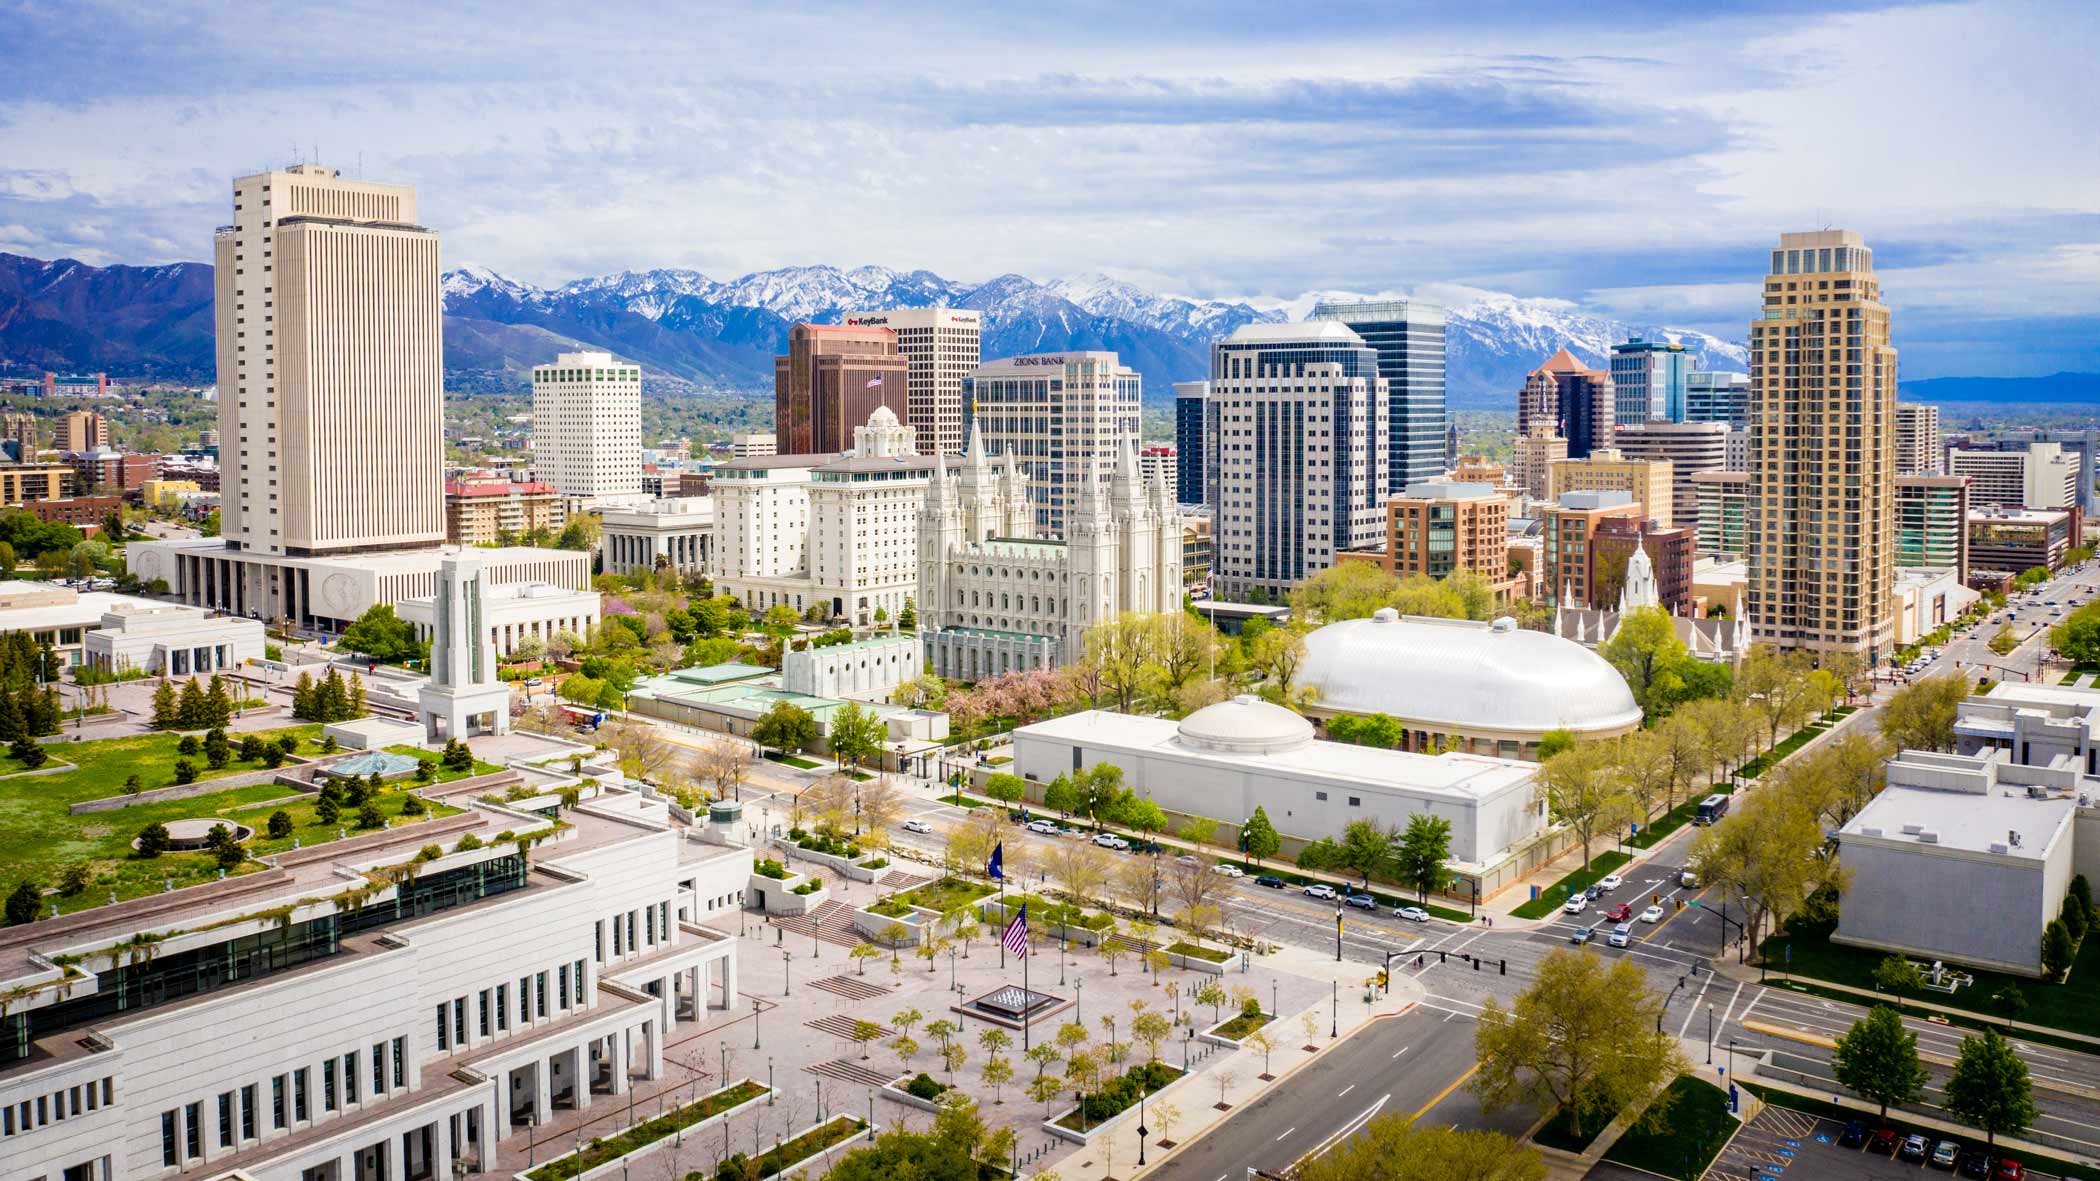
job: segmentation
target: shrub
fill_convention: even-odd
[[[8,925],[18,925],[33,922],[36,918],[41,905],[41,889],[34,881],[24,880],[17,883],[5,900],[5,918]]]
[[[375,806],[368,803],[360,808],[357,814],[357,827],[364,829],[383,828],[385,824],[384,818]]]
[[[138,795],[143,791],[143,785],[139,775],[134,773],[128,775],[123,786],[127,794]]]
[[[1108,1119],[1135,1105],[1141,1093],[1157,1090],[1175,1079],[1179,1072],[1163,1063],[1147,1063],[1135,1067],[1105,1084],[1099,1092],[1087,1095],[1083,1103],[1085,1119],[1091,1121]]]
[[[334,735],[330,734],[323,739],[321,746],[322,753],[335,753],[339,748],[339,744],[337,739]]]
[[[791,892],[797,895],[807,895],[815,893],[822,888],[822,880],[818,878],[812,878],[802,884],[793,888]]]
[[[287,753],[281,746],[273,744],[265,744],[261,756],[261,760],[267,768],[276,769],[284,763]]]
[[[194,735],[184,735],[177,744],[177,753],[183,756],[194,756],[199,753],[200,747],[198,740]]]
[[[424,862],[436,860],[443,855],[442,846],[435,844],[427,844],[420,848],[414,859],[418,862]]]
[[[271,839],[283,839],[291,836],[294,829],[294,823],[289,813],[283,810],[276,810],[268,817],[266,831]]]
[[[167,849],[171,838],[165,824],[156,821],[148,824],[141,829],[137,837],[137,853],[139,857],[146,859],[156,858]]]
[[[782,864],[777,859],[759,859],[754,866],[754,870],[757,874],[777,880],[783,880],[787,876],[787,872]]]
[[[1990,1003],[1995,1010],[2007,1018],[2018,1018],[2026,1009],[2028,1003],[2022,989],[2016,984],[2009,982],[1990,995]]]
[[[339,820],[341,811],[340,806],[335,799],[323,793],[315,805],[316,817],[319,822],[325,824],[335,824]]]
[[[932,1101],[948,1088],[921,1071],[913,1077],[903,1088],[908,1094],[923,1100]]]
[[[208,765],[214,770],[226,768],[233,754],[225,731],[219,728],[215,728],[208,732],[202,746]]]
[[[16,739],[10,748],[10,754],[27,768],[34,769],[43,766],[48,759],[48,752],[30,736],[25,733]]]
[[[244,762],[259,763],[265,758],[265,742],[257,736],[251,734],[242,739],[238,748],[238,758]]]
[[[59,892],[68,897],[75,897],[84,892],[91,882],[91,871],[85,862],[75,862],[67,866],[61,873],[59,883]]]
[[[2060,978],[2071,962],[2074,950],[2071,935],[2063,919],[2051,920],[2045,929],[2041,944],[2041,958],[2045,971],[2052,977]]]
[[[215,846],[214,853],[215,859],[219,867],[226,870],[231,870],[247,860],[247,850],[237,841],[229,839]]]
[[[2082,940],[2088,929],[2087,915],[2081,906],[2072,899],[2062,909],[2061,920],[2067,928],[2071,939],[2074,943]]]
[[[435,769],[432,763],[426,760],[419,760],[414,776],[417,783],[422,784],[430,784],[435,778]]]
[[[179,785],[189,784],[195,781],[198,773],[195,764],[187,758],[178,758],[173,767],[174,782]]]
[[[425,815],[429,808],[422,798],[412,793],[406,793],[400,808],[400,814],[405,817]]]
[[[469,832],[460,838],[455,847],[456,851],[464,852],[483,848],[483,842],[476,834]]]
[[[1262,1010],[1257,999],[1249,996],[1243,1003],[1241,1009],[1241,1015],[1250,1018],[1259,1018],[1262,1014]]]

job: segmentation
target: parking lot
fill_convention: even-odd
[[[1854,1179],[1916,1178],[1920,1174],[1946,1177],[1960,1174],[1858,1148],[1839,1147],[1843,1123],[1768,1104],[1745,1126],[1715,1160],[1705,1175],[1705,1181],[1847,1181]],[[2025,1176],[2053,1181],[2055,1175],[2030,1169]],[[1871,1129],[1875,1124],[1870,1115],[1862,1121]]]

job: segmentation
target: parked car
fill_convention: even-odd
[[[1586,895],[1578,894],[1571,897],[1564,903],[1563,912],[1567,914],[1580,914],[1587,910],[1589,901]]]
[[[1869,1138],[1865,1150],[1878,1155],[1888,1156],[1893,1154],[1897,1143],[1897,1135],[1894,1130],[1886,1127],[1880,1127],[1875,1129]]]
[[[1570,936],[1571,943],[1578,945],[1588,944],[1592,941],[1594,934],[1594,929],[1590,927],[1577,927]]]
[[[1230,878],[1240,878],[1245,876],[1244,872],[1240,867],[1226,863],[1219,863],[1213,867],[1213,873]]]
[[[1958,1143],[1950,1140],[1941,1140],[1934,1150],[1930,1160],[1933,1167],[1951,1171],[1955,1166],[1959,1151]]]
[[[1583,896],[1588,899],[1594,901],[1600,899],[1603,895],[1605,891],[1601,884],[1592,884],[1583,891]]]
[[[1842,1148],[1858,1148],[1865,1143],[1867,1131],[1863,1123],[1856,1121],[1851,1121],[1846,1124],[1839,1134],[1837,1141],[1838,1146]]]
[[[1201,865],[1200,859],[1192,854],[1183,854],[1175,859],[1178,863],[1190,865]]]
[[[1631,920],[1634,913],[1629,903],[1620,903],[1608,909],[1605,913],[1605,920],[1614,923],[1623,923]]]
[[[1664,916],[1664,909],[1658,905],[1653,905],[1643,910],[1639,916],[1641,922],[1652,924],[1661,922]]]
[[[1681,887],[1689,889],[1697,888],[1699,884],[1699,876],[1690,869],[1684,869],[1679,873],[1678,878]]]
[[[1281,878],[1271,875],[1263,875],[1255,878],[1255,884],[1263,887],[1279,889],[1284,888],[1286,884]]]
[[[1408,921],[1419,923],[1428,923],[1431,917],[1427,911],[1418,906],[1403,906],[1395,909],[1393,913],[1395,917]]]
[[[1608,939],[1609,945],[1615,948],[1624,948],[1630,946],[1631,928],[1629,924],[1621,922],[1615,926]]]
[[[1129,841],[1111,834],[1104,833],[1096,836],[1093,842],[1098,846],[1114,850],[1128,850],[1131,846]]]
[[[1343,898],[1347,905],[1358,909],[1373,910],[1377,909],[1377,903],[1374,897],[1367,893],[1352,893]]]
[[[1960,1176],[1977,1181],[1987,1181],[1990,1176],[1990,1160],[1986,1152],[1980,1148],[1972,1148],[1965,1151],[1959,1158],[1957,1169]]]
[[[913,818],[905,821],[901,827],[906,831],[916,833],[930,833],[934,831],[931,824],[923,820]]]
[[[1337,893],[1332,886],[1322,883],[1315,883],[1304,886],[1302,893],[1306,896],[1317,899],[1332,900],[1337,898]]]
[[[1605,876],[1598,881],[1597,886],[1602,890],[1607,892],[1618,889],[1623,883],[1623,876],[1613,873]]]
[[[1918,1134],[1911,1134],[1904,1139],[1898,1151],[1898,1156],[1900,1160],[1923,1163],[1930,1153],[1930,1142],[1925,1136]]]
[[[1036,820],[1031,822],[1026,826],[1029,831],[1044,835],[1056,835],[1060,828],[1055,822],[1047,820]]]
[[[2026,1176],[2023,1164],[2017,1159],[2002,1157],[1997,1161],[1993,1174],[1993,1181],[2023,1181]]]

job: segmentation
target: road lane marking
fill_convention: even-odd
[[[1274,1139],[1279,1142],[1283,1139],[1287,1137],[1295,1131],[1295,1126],[1293,1126],[1278,1136]]]
[[[1337,1142],[1353,1134],[1381,1111],[1392,1095],[1387,1093],[1352,1120],[1292,1163],[1290,1167],[1293,1171],[1306,1161],[1324,1153]]]
[[[1352,1090],[1353,1090],[1356,1084],[1353,1083],[1339,1091],[1336,1097],[1339,1098],[1345,1096]]]
[[[1479,1064],[1475,1063],[1449,1084],[1426,1104],[1415,1112],[1413,1118],[1419,1119],[1447,1097],[1461,1085],[1471,1078],[1479,1070]]]
[[[1396,1051],[1391,1057],[1396,1059],[1403,1055],[1410,1047],[1403,1046],[1400,1050]]]

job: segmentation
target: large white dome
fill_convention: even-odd
[[[1179,743],[1194,749],[1226,753],[1253,754],[1279,753],[1303,747],[1313,741],[1314,729],[1308,720],[1288,709],[1246,694],[1227,701],[1215,703],[1193,712],[1178,725]]]
[[[1486,623],[1398,615],[1388,607],[1368,619],[1347,620],[1318,628],[1306,637],[1307,654],[1296,683],[1314,691],[1316,709],[1362,714],[1383,713],[1428,729],[1533,735],[1556,729],[1584,733],[1615,733],[1639,724],[1642,715],[1624,678],[1606,661],[1581,645],[1546,633],[1521,629],[1507,617]]]

